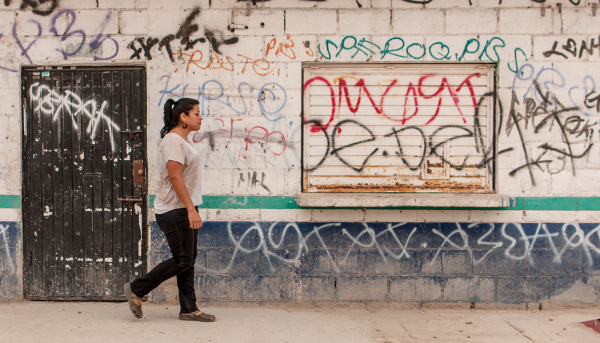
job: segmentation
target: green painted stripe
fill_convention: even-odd
[[[503,211],[540,210],[551,211],[600,211],[600,197],[516,197],[514,207],[490,207],[486,208],[478,207],[375,207],[365,207],[369,209],[402,210],[470,210]],[[203,196],[204,203],[199,207],[213,209],[299,209],[303,208],[298,205],[295,197],[241,196]],[[321,209],[355,209],[357,208],[331,207],[315,207]]]
[[[153,208],[154,206],[154,202],[156,195],[149,195],[148,198],[148,206],[149,208]]]
[[[554,211],[600,211],[600,197],[515,197],[515,207],[492,207],[488,208],[472,207],[385,207],[381,208],[377,207],[366,207],[370,209],[401,210],[474,210],[497,211],[514,211],[531,210]],[[203,196],[204,203],[199,207],[211,209],[302,209],[296,202],[296,197],[272,196]],[[17,209],[21,207],[21,197],[18,195],[0,195],[0,208],[8,208]],[[155,195],[149,195],[148,200],[148,206],[152,209],[154,205]],[[324,207],[318,209],[356,209],[354,208],[343,208]]]
[[[0,195],[0,208],[14,208],[16,209],[21,208],[21,196],[19,195]]]
[[[203,196],[203,204],[199,206],[199,208],[222,209],[291,209],[296,209],[301,208],[297,205],[295,197],[274,197],[252,196]],[[155,195],[149,195],[149,207],[153,208],[154,205]]]
[[[600,197],[588,197],[586,198],[577,198],[577,208],[581,211],[596,211],[600,210]]]
[[[398,210],[451,210],[474,210],[497,211],[509,211],[524,210],[524,198],[520,197],[516,197],[514,207],[388,207],[372,208],[375,209]]]
[[[262,197],[256,196],[207,196],[203,198],[203,208],[218,209],[257,209],[261,208],[260,201]]]
[[[269,209],[297,209],[301,208],[296,201],[296,197],[262,197],[261,204],[262,208]]]
[[[538,197],[528,197],[524,199],[525,203],[525,208],[528,210],[537,210],[560,211],[577,211],[578,207],[578,198],[572,197],[556,197],[552,198]]]

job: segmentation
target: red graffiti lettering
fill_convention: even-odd
[[[278,153],[273,151],[274,156],[278,156],[282,155],[286,148],[287,147],[285,138],[282,133],[278,131],[274,131],[269,133],[268,129],[261,126],[255,126],[249,129],[245,129],[245,136],[244,140],[246,144],[245,150],[248,151],[248,143],[253,144],[258,142],[262,140],[268,145],[270,136],[273,135],[279,135],[283,144],[282,151]],[[265,133],[259,138],[251,136],[254,130],[261,130]]]
[[[334,121],[335,117],[336,111],[341,109],[342,105],[345,99],[345,104],[350,112],[357,113],[360,107],[363,94],[369,99],[371,105],[377,114],[379,114],[392,121],[404,124],[419,113],[419,97],[426,100],[433,99],[438,97],[435,111],[429,120],[424,125],[430,124],[439,114],[441,109],[443,98],[441,94],[446,88],[464,123],[467,123],[460,105],[460,99],[458,95],[465,86],[468,89],[473,106],[476,112],[478,105],[471,79],[480,77],[479,72],[466,77],[458,86],[451,85],[446,77],[442,78],[438,87],[432,94],[425,94],[424,90],[429,88],[423,84],[428,79],[436,75],[425,75],[420,78],[416,87],[411,81],[404,95],[404,109],[401,118],[397,119],[392,117],[385,113],[384,108],[384,103],[387,95],[399,81],[396,79],[390,82],[385,89],[380,98],[379,103],[376,101],[366,85],[364,79],[359,79],[353,86],[349,86],[345,77],[340,77],[333,80],[333,84],[329,82],[326,78],[320,76],[314,77],[304,83],[303,93],[312,82],[320,81],[329,87],[331,99],[331,116],[328,122],[317,125],[314,121],[311,125],[311,132],[318,132],[323,129],[327,130],[330,124]],[[358,88],[357,101],[353,104],[350,95],[349,87]],[[334,89],[336,82],[338,88],[337,97]],[[410,107],[415,107],[411,114]]]
[[[457,94],[461,90],[463,85],[467,85],[470,91],[471,96],[474,106],[477,107],[477,100],[474,95],[474,91],[470,82],[470,78],[475,77],[480,77],[479,72],[469,76],[455,89],[450,86],[446,77],[442,78],[440,86],[434,94],[430,95],[425,95],[422,90],[423,82],[428,78],[434,75],[427,75],[420,78],[418,88],[419,95],[425,99],[430,99],[438,95],[446,88],[447,88],[452,98],[454,103],[458,110],[461,116],[464,123],[466,124],[467,122],[460,108],[459,103],[460,101]],[[425,125],[429,124],[436,118],[439,113],[441,107],[442,101],[442,97],[439,97],[438,104],[436,110],[434,114]]]

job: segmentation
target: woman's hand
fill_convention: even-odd
[[[196,210],[195,208],[192,210],[188,210],[188,217],[190,224],[190,228],[194,229],[198,229],[202,227],[202,220],[199,214]]]

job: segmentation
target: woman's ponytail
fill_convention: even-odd
[[[185,113],[185,115],[189,115],[190,112],[195,106],[200,104],[197,100],[188,98],[182,98],[177,101],[172,100],[174,99],[169,99],[165,102],[164,109],[164,126],[160,133],[162,138],[174,128],[178,125],[181,113]]]
[[[164,108],[164,126],[161,131],[160,133],[162,138],[178,124],[178,118],[175,118],[173,114],[173,107],[175,103],[176,102],[172,99],[168,99],[165,103]]]

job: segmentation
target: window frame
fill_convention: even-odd
[[[381,195],[387,194],[410,195],[414,196],[431,194],[436,195],[446,194],[483,195],[493,195],[497,193],[497,144],[497,79],[498,75],[497,63],[476,62],[460,63],[441,62],[421,63],[342,63],[304,62],[301,71],[303,89],[301,101],[302,117],[303,121],[302,130],[301,159],[301,185],[300,194],[322,194],[320,195],[343,193],[364,194],[375,193]],[[307,186],[309,179],[309,174],[307,170],[307,132],[311,124],[310,119],[307,123],[307,116],[311,115],[307,108],[307,93],[310,89],[304,87],[310,70],[315,69],[327,70],[360,69],[368,71],[370,69],[389,69],[404,68],[412,72],[427,69],[421,73],[425,74],[429,71],[447,71],[454,66],[458,72],[470,69],[479,69],[486,70],[487,76],[485,85],[487,89],[485,93],[492,100],[487,104],[486,141],[485,149],[489,150],[486,156],[487,163],[485,189],[472,192],[461,191],[447,192],[436,190],[421,190],[417,192],[386,190],[376,192],[366,191],[354,191],[342,190],[338,192],[334,191],[310,191]],[[501,204],[510,203],[509,199],[502,198]],[[478,104],[481,96],[477,96]]]

